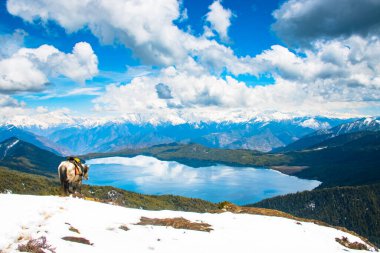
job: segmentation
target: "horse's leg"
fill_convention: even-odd
[[[70,192],[69,183],[70,182],[66,181],[64,183],[64,190],[65,194],[69,194]]]
[[[82,181],[79,181],[78,184],[78,188],[80,195],[81,193],[82,185]]]
[[[73,193],[75,194],[77,191],[77,183],[75,182],[72,183]]]
[[[68,182],[68,192],[72,194],[73,193],[75,193],[74,188],[74,187],[73,183]],[[70,188],[71,185],[71,190]]]

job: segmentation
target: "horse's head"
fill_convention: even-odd
[[[89,177],[88,176],[89,171],[90,167],[89,165],[83,165],[83,178],[86,180],[88,180]]]

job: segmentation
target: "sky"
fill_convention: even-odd
[[[380,115],[380,0],[284,0],[280,1],[270,0],[94,0],[72,1],[26,0],[2,0],[0,4],[0,110],[1,122],[14,122],[47,126],[61,123],[94,122],[121,120],[144,122],[166,122],[177,123],[207,121],[246,121],[259,117],[278,119],[306,116],[349,117],[376,116]]]

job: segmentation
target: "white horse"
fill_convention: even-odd
[[[72,162],[66,161],[62,161],[58,167],[58,173],[61,184],[66,195],[68,193],[73,193],[70,190],[70,184],[72,187],[74,192],[78,189],[80,194],[81,192],[82,179],[88,180],[89,165],[82,165],[82,174],[78,174],[77,175],[75,166]]]

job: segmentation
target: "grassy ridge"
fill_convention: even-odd
[[[140,208],[152,210],[160,210],[164,209],[169,210],[191,211],[198,212],[204,212],[208,210],[212,210],[217,208],[216,204],[202,200],[170,195],[155,196],[149,195],[145,195],[127,191],[111,187],[94,186],[84,185],[82,189],[82,193],[86,198],[95,199],[105,202],[112,202],[122,206],[134,208]],[[43,176],[29,174],[12,170],[0,166],[0,192],[4,193],[10,191],[17,194],[46,195],[60,195],[62,194],[58,180],[50,179]]]
[[[194,167],[204,166],[208,166],[220,163],[239,166],[266,166],[287,164],[291,161],[291,157],[280,154],[269,154],[251,150],[247,150],[237,149],[239,150],[210,148],[197,144],[178,144],[175,143],[167,145],[159,145],[148,148],[136,149],[125,149],[118,151],[106,153],[93,153],[83,156],[84,159],[88,159],[115,156],[122,156],[127,157],[139,155],[146,155],[155,157],[161,160],[168,160],[177,161]]]

